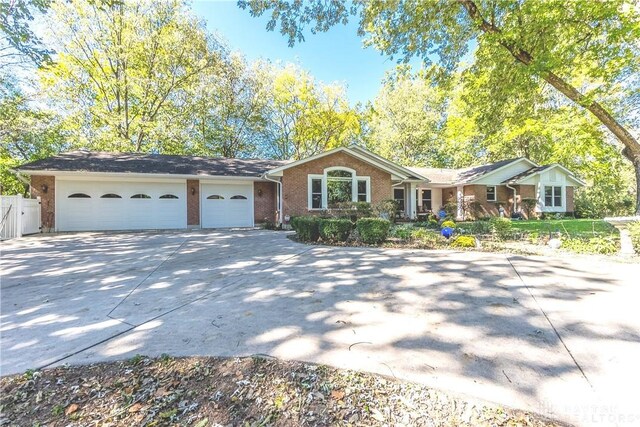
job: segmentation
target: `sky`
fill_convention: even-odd
[[[206,21],[208,30],[217,33],[226,41],[232,50],[242,52],[250,62],[259,58],[275,61],[293,62],[310,72],[315,78],[325,83],[340,83],[346,87],[349,100],[352,105],[374,99],[386,71],[395,68],[396,62],[371,47],[364,49],[362,39],[357,35],[357,19],[352,19],[347,26],[340,25],[332,28],[326,33],[309,34],[304,42],[298,43],[291,49],[288,45],[288,38],[280,34],[277,30],[270,32],[266,30],[267,16],[257,18],[251,17],[248,10],[240,9],[234,1],[195,0],[192,5],[194,13]],[[411,62],[415,67],[419,64],[417,60]]]

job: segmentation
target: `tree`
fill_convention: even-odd
[[[30,101],[11,80],[5,77],[0,77],[0,182],[1,192],[9,194],[20,194],[25,192],[26,187],[10,170],[22,163],[46,157],[66,148],[65,136],[58,117],[51,113],[35,109],[30,105]]]
[[[444,113],[445,105],[445,96],[439,88],[430,84],[423,72],[412,74],[408,68],[400,67],[387,75],[376,98],[369,107],[367,116],[368,124],[367,147],[384,157],[400,164],[443,167],[449,166],[451,162],[444,153],[441,134],[446,117]]]
[[[264,113],[266,100],[265,83],[261,80],[257,65],[249,66],[240,54],[232,54],[228,61],[212,72],[202,73],[201,81],[190,96],[193,102],[192,113],[186,126],[190,129],[189,134],[194,146],[194,151],[200,154],[227,157],[251,157],[257,152],[260,139],[260,133],[265,121]]]
[[[306,72],[291,64],[281,68],[265,63],[259,66],[261,73],[260,78],[265,84],[265,97],[264,125],[261,131],[261,140],[259,151],[261,155],[279,159],[299,159],[313,155],[325,150],[346,145],[355,141],[360,132],[360,123],[358,113],[348,106],[343,88],[335,85],[325,85],[317,82]]]
[[[1,0],[0,5],[0,70],[13,65],[23,63],[25,56],[37,64],[45,62],[49,59],[51,51],[44,48],[40,40],[29,27],[29,22],[33,20],[36,13],[44,13],[49,6],[50,0]]]
[[[640,186],[640,144],[638,140],[638,113],[630,114],[634,100],[638,98],[638,87],[640,35],[640,9],[637,4],[624,0],[597,1],[581,0],[572,2],[525,0],[521,1],[461,0],[445,2],[430,1],[422,2],[409,0],[396,2],[358,0],[350,4],[337,1],[314,0],[307,2],[240,0],[239,7],[250,8],[252,15],[261,15],[268,10],[273,11],[267,28],[273,30],[280,20],[280,32],[289,37],[290,44],[304,39],[305,25],[312,23],[312,32],[325,31],[333,25],[346,22],[352,14],[360,17],[360,34],[368,36],[367,42],[389,55],[401,54],[405,59],[417,55],[429,64],[434,54],[446,71],[454,72],[472,44],[477,43],[479,52],[474,59],[474,65],[494,70],[486,83],[494,88],[496,101],[504,100],[511,89],[548,85],[564,96],[566,101],[588,111],[621,142],[624,156],[634,165],[637,187]],[[640,191],[636,191],[636,212],[640,215]]]
[[[191,149],[182,129],[173,125],[189,110],[186,106],[191,102],[187,94],[196,83],[203,72],[213,70],[223,59],[225,52],[221,45],[204,31],[201,25],[187,10],[180,0],[157,2],[149,0],[116,1],[100,3],[89,0],[75,0],[68,2],[56,2],[51,7],[54,43],[58,45],[54,63],[44,68],[42,72],[43,81],[52,95],[53,104],[67,113],[67,124],[76,145],[98,150],[129,151],[148,151],[162,153],[182,153]]]

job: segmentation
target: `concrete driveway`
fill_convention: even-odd
[[[1,272],[1,371],[3,375],[63,363],[79,363],[128,358],[136,354],[207,355],[227,356],[261,354],[371,371],[427,384],[451,392],[533,411],[578,424],[627,425],[640,424],[640,408],[637,404],[640,351],[640,266],[589,258],[549,258],[477,253],[308,246],[291,242],[283,232],[253,231],[93,234],[89,233],[35,237],[2,243]]]

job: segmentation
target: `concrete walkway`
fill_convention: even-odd
[[[89,233],[35,237],[3,243],[1,263],[0,366],[3,375],[63,363],[80,363],[129,358],[136,354],[207,355],[226,356],[264,354],[374,372],[419,382],[451,392],[529,410],[581,425],[636,425],[640,423],[637,389],[640,379],[640,316],[636,313],[640,294],[640,266],[585,258],[554,259],[479,253],[306,246],[290,241],[283,232],[253,231],[96,234]]]

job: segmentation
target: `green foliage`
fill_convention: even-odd
[[[456,248],[475,248],[476,246],[476,239],[474,236],[466,235],[460,235],[455,238],[451,241],[450,246]]]
[[[617,234],[617,229],[607,222],[600,220],[576,219],[571,219],[555,220],[540,220],[514,221],[511,223],[514,230],[530,233],[535,232],[541,235],[545,234],[549,235],[559,233],[573,237],[582,237],[605,236]]]
[[[533,198],[525,198],[521,200],[520,204],[524,213],[525,213],[527,219],[532,219],[533,214],[538,202],[537,199]]]
[[[320,236],[319,227],[319,221],[317,217],[311,216],[301,216],[295,217],[292,221],[292,226],[296,232],[296,235],[299,240],[305,242],[314,242],[318,240]]]
[[[563,239],[561,247],[572,252],[578,253],[597,254],[603,254],[608,255],[617,253],[619,250],[619,240],[613,236],[605,237],[600,236],[589,238],[571,237]]]
[[[471,222],[459,223],[458,227],[464,230],[465,232],[477,235],[483,235],[492,233],[493,228],[490,221],[475,221]]]
[[[29,22],[33,20],[36,15],[45,13],[51,0],[20,0],[18,1],[4,1],[0,2],[0,39],[2,42],[2,62],[0,62],[0,69],[11,64],[21,63],[23,56],[28,58],[36,64],[47,62],[50,58],[51,51],[42,46],[42,42],[29,27]]]
[[[338,219],[330,218],[324,219],[318,219],[318,227],[320,236],[323,240],[331,242],[344,242],[348,239],[353,227],[352,222],[348,219]]]
[[[629,231],[633,247],[636,253],[636,254],[640,254],[640,221],[639,221],[628,224],[628,231]]]
[[[456,224],[454,221],[450,220],[446,220],[442,222],[441,227],[442,228],[448,227],[451,228],[456,228]]]
[[[407,66],[399,66],[392,72],[388,73],[377,96],[366,112],[365,119],[367,123],[366,146],[385,158],[403,165],[423,166],[446,166],[448,162],[441,151],[442,145],[433,143],[437,140],[445,119],[442,113],[446,94],[433,85],[421,74],[412,74]]]
[[[496,217],[489,220],[491,231],[495,237],[501,240],[505,240],[510,239],[513,235],[513,225],[511,219],[505,218]]]
[[[390,236],[396,238],[403,240],[408,240],[412,238],[414,230],[413,226],[407,225],[396,225],[391,228],[390,232]]]
[[[390,221],[382,218],[362,218],[357,221],[356,226],[360,238],[364,243],[371,244],[379,244],[385,241],[388,237],[391,223]]]
[[[333,210],[329,213],[333,215],[345,216],[349,216],[353,222],[360,218],[371,217],[373,213],[373,209],[370,203],[366,202],[350,202],[341,202],[336,206],[336,210]]]
[[[437,249],[435,248],[445,247],[447,243],[446,239],[437,232],[423,228],[418,228],[413,230],[412,235],[412,239],[418,243],[422,247],[430,249]]]
[[[432,229],[439,229],[439,224],[437,220],[431,218],[426,221],[420,222],[415,222],[414,225],[416,227],[422,227]]]
[[[579,218],[603,218],[606,216],[624,216],[631,215],[634,211],[634,196],[633,192],[629,190],[628,180],[622,179],[614,180],[619,172],[612,170],[610,174],[610,178],[606,178],[595,185],[587,188],[578,189],[575,193],[575,215]]]
[[[376,216],[389,220],[391,222],[395,222],[398,206],[395,200],[391,199],[387,199],[382,201],[373,207],[373,211]]]

